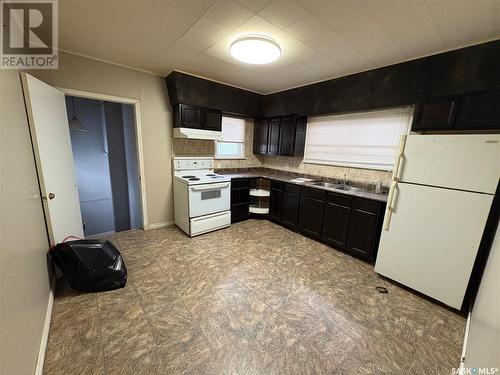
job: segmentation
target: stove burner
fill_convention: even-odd
[[[210,173],[205,176],[207,176],[211,177],[218,176],[215,174]]]
[[[187,178],[188,179],[197,177],[193,175],[185,175],[187,176],[182,176],[182,178]]]
[[[187,179],[190,181],[197,181],[201,179],[199,178],[197,178],[193,176],[193,177]]]

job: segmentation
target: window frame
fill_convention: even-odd
[[[224,118],[232,118],[244,121],[243,122],[243,142],[228,141],[220,140],[214,140],[214,160],[246,160],[246,121],[248,120],[242,118],[236,117],[226,116],[222,116],[222,122],[224,121]],[[218,152],[218,143],[237,144],[241,145],[241,154],[237,155],[220,155]],[[222,123],[221,133],[223,132],[223,125]]]

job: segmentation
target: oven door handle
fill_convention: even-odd
[[[228,183],[211,184],[207,185],[198,185],[192,186],[191,185],[190,190],[195,191],[202,191],[217,190],[229,187],[230,185],[229,181]]]

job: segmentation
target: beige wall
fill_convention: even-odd
[[[171,173],[172,117],[164,79],[161,77],[65,53],[60,53],[59,69],[50,71],[37,71],[29,72],[38,78],[54,86],[128,98],[140,100],[141,119],[147,204],[148,220],[149,225],[167,222],[173,220],[172,187]]]
[[[49,274],[46,257],[48,245],[48,241],[40,198],[38,184],[21,87],[19,72],[2,70],[0,74],[0,260],[0,374],[32,374],[35,367],[45,319],[50,290]]]
[[[32,374],[35,368],[50,292],[50,274],[46,257],[48,243],[23,98],[19,72],[2,70],[0,74],[0,149],[1,153],[0,168],[0,374]],[[173,202],[171,176],[172,120],[164,80],[160,77],[68,54],[60,53],[59,70],[49,71],[34,71],[30,73],[51,85],[67,88],[140,100],[147,206],[149,224],[164,223],[173,220]]]

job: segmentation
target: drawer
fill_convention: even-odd
[[[377,213],[378,206],[378,202],[370,200],[359,198],[354,198],[352,204],[352,208],[355,209],[364,211],[375,214]]]
[[[250,180],[247,178],[241,178],[237,179],[232,179],[231,181],[231,185],[232,189],[247,188],[251,187],[250,186]]]
[[[284,191],[291,194],[299,195],[300,193],[300,186],[294,184],[286,183],[284,185]]]
[[[312,188],[304,187],[302,190],[302,195],[305,197],[323,201],[325,200],[327,192],[323,190]]]
[[[283,189],[283,182],[274,180],[271,180],[271,189],[278,190],[282,191]]]
[[[332,193],[328,193],[327,200],[328,203],[332,203],[338,205],[350,208],[352,203],[352,197],[347,195],[341,194]]]

